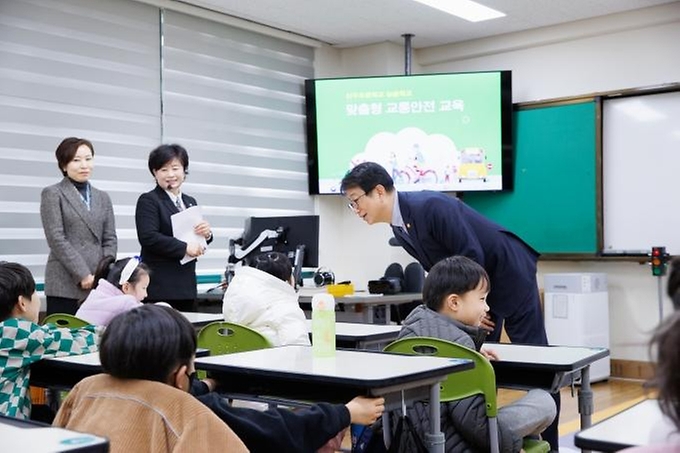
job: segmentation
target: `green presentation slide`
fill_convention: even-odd
[[[361,162],[372,161],[383,165],[393,177],[399,190],[429,189],[450,191],[459,190],[500,190],[502,187],[501,72],[485,73],[441,74],[343,79],[320,79],[315,81],[315,92],[319,186],[321,193],[337,193],[339,182],[347,171]]]

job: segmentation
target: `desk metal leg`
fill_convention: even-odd
[[[432,385],[430,389],[430,433],[425,433],[425,441],[430,453],[444,453],[445,449],[445,437],[441,430],[440,391],[440,383],[438,382]]]
[[[388,411],[384,411],[382,415],[383,431],[383,441],[386,447],[389,449],[391,445],[391,428],[390,419]]]
[[[374,308],[372,305],[368,305],[366,308],[366,322],[369,324],[373,324],[374,320]]]
[[[591,426],[592,422],[593,404],[593,394],[590,381],[590,367],[589,365],[581,370],[581,385],[578,391],[578,405],[580,417],[580,421],[581,429],[585,429]],[[582,450],[584,453],[589,450]]]
[[[580,416],[581,430],[590,427],[592,422],[591,418],[593,411],[593,394],[590,382],[590,374],[589,365],[581,370],[581,385],[578,394],[578,403]]]

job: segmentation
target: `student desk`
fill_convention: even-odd
[[[665,436],[675,431],[675,427],[670,420],[662,414],[656,399],[643,401],[576,434],[574,440],[575,446],[584,449],[606,452],[614,452],[628,447],[646,445],[654,443],[664,443],[673,442]]]
[[[373,294],[366,292],[358,292],[354,294],[342,297],[335,297],[336,305],[352,306],[355,312],[359,312],[361,308],[365,308],[363,312],[362,322],[373,325],[375,308],[381,306],[385,306],[385,323],[390,325],[390,311],[389,306],[422,301],[422,293],[400,293],[391,295]],[[300,293],[298,299],[300,303],[311,303],[313,295],[320,291],[308,292],[303,288]]]
[[[386,400],[386,409],[400,407],[402,398],[409,401],[430,398],[431,432],[426,438],[431,452],[444,452],[444,436],[441,432],[440,421],[440,383],[448,374],[472,368],[474,364],[469,360],[434,357],[420,357],[352,350],[337,350],[335,356],[330,358],[313,358],[311,346],[285,346],[196,359],[196,368],[208,371],[228,385],[230,391],[254,395],[268,395],[296,399],[319,401],[346,402],[358,395],[384,396]]]
[[[609,355],[609,350],[605,348],[573,347],[569,346],[544,346],[492,343],[485,343],[485,346],[496,351],[499,356],[500,360],[491,362],[494,368],[498,387],[525,389],[541,388],[553,393],[558,392],[560,388],[570,384],[576,373],[580,371],[581,379],[581,385],[578,394],[578,405],[581,427],[585,428],[591,426],[591,416],[593,412],[593,395],[590,383],[589,367],[591,363]]]
[[[191,322],[194,327],[199,328],[216,321],[224,321],[223,313],[213,313],[191,312],[179,312],[186,318]]]
[[[335,326],[336,334],[336,347],[342,348],[359,349],[382,349],[382,346],[396,340],[402,326],[392,325],[372,324],[358,323],[336,322]],[[311,341],[312,340],[311,329],[311,320],[307,320],[307,327]]]
[[[69,389],[75,386],[78,382],[87,377],[103,372],[98,352],[64,357],[43,359],[31,365],[30,385],[39,387],[63,389]],[[197,357],[209,355],[209,350],[202,348],[198,348],[196,354]]]
[[[107,453],[109,449],[109,442],[106,438],[53,427],[40,423],[8,417],[0,415],[0,447],[1,451],[14,452],[27,451],[31,453],[43,453],[66,452],[72,451],[80,453]]]

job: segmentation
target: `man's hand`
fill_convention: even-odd
[[[492,320],[489,314],[488,314],[482,319],[480,327],[485,330],[489,333],[493,332],[495,328],[495,324]]]

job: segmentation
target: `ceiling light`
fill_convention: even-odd
[[[480,4],[471,0],[414,0],[420,3],[464,19],[473,22],[477,22],[506,16],[506,14]]]

